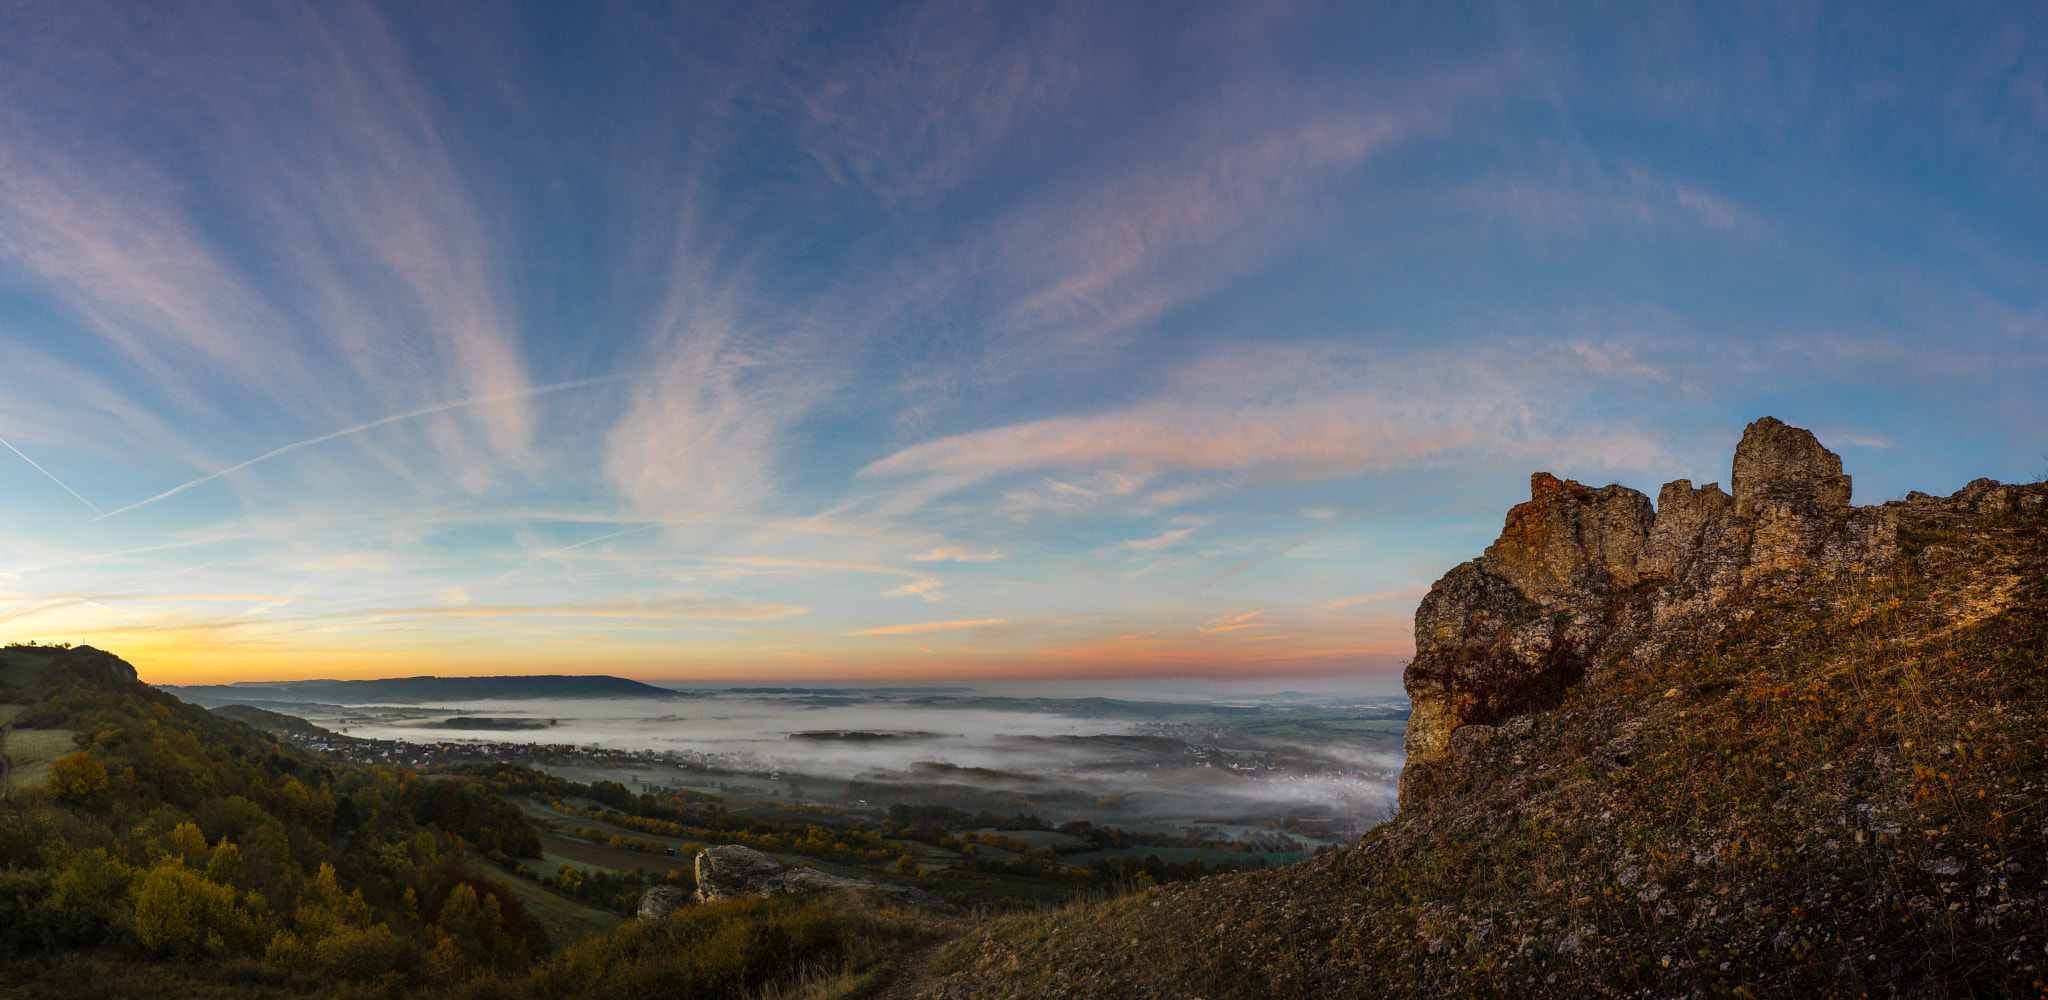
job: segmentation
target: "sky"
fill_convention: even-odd
[[[0,3],[0,638],[108,647],[158,682],[559,671],[679,680],[1341,678],[1392,685],[1411,648],[1414,604],[1442,572],[1483,550],[1539,469],[1597,484],[1723,481],[1742,426],[1766,413],[1811,430],[1842,456],[1859,504],[2048,472],[2048,8],[2038,3],[919,3]]]

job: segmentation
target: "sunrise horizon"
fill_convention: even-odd
[[[601,5],[576,18],[559,12],[349,2],[290,8],[207,4],[144,12],[92,2],[21,13],[0,38],[0,639],[95,644],[162,681],[584,670],[662,678],[1389,676],[1414,649],[1413,613],[1433,580],[1484,549],[1539,470],[1593,484],[1724,483],[1742,428],[1766,414],[1811,431],[1842,458],[1860,504],[2041,475],[2048,414],[2047,106],[2028,16],[1991,9],[1947,21],[1907,6],[1799,21],[1670,5],[1622,19],[1592,8],[1231,3],[1104,8],[1060,3],[952,14],[942,5],[891,4],[854,18],[803,5]]]

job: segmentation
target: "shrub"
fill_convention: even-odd
[[[89,753],[81,751],[55,760],[50,765],[49,787],[61,800],[90,808],[96,808],[104,802],[109,789],[108,775],[103,765]]]
[[[315,963],[322,972],[339,979],[358,982],[378,979],[391,972],[403,973],[411,967],[416,951],[412,945],[394,935],[382,925],[374,925],[366,929],[346,929],[321,940],[312,950]]]
[[[185,867],[177,858],[167,856],[138,880],[132,893],[137,936],[152,953],[168,957],[188,957],[213,947],[253,953],[257,929],[247,913],[237,909],[233,889],[206,881],[200,874]]]

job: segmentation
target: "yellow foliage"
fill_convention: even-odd
[[[314,923],[321,925],[333,924],[357,929],[367,927],[374,918],[374,912],[364,899],[360,891],[345,892],[338,884],[334,867],[328,863],[322,863],[313,881],[312,890],[320,897],[321,907],[330,920],[315,919]],[[300,920],[305,921],[307,907],[300,910]]]
[[[239,848],[223,837],[214,849],[206,869],[206,879],[218,885],[233,887],[240,884],[242,877],[242,860]]]
[[[380,924],[366,929],[351,929],[338,933],[319,942],[313,949],[314,960],[324,973],[340,979],[356,981],[364,981],[382,978],[387,974],[402,975],[415,954],[413,947]]]
[[[300,968],[311,958],[311,948],[300,937],[289,930],[279,930],[272,938],[265,950],[265,961],[278,966],[288,968]]]
[[[190,822],[184,822],[172,829],[165,836],[168,851],[190,867],[200,868],[208,863],[209,854],[204,835],[196,825]]]
[[[109,787],[107,774],[103,766],[88,753],[82,751],[55,760],[50,765],[49,787],[61,798],[81,804],[92,804],[103,798]]]
[[[208,882],[174,858],[166,857],[137,881],[132,891],[136,930],[144,945],[159,956],[191,956],[210,946],[253,952],[257,930],[246,912],[238,910],[233,890]]]

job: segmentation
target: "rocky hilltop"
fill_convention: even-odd
[[[1863,508],[1850,506],[1851,484],[1839,458],[1808,432],[1766,416],[1748,426],[1734,454],[1730,496],[1715,483],[1696,488],[1684,478],[1662,486],[1655,508],[1644,494],[1618,484],[1596,489],[1540,472],[1532,477],[1531,499],[1511,509],[1500,537],[1481,557],[1454,568],[1434,585],[1415,614],[1416,653],[1404,681],[1414,707],[1404,743],[1409,760],[1402,779],[1403,802],[1432,782],[1439,766],[1490,740],[1498,723],[1549,704],[1589,668],[1655,658],[1679,635],[1694,640],[1727,630],[1714,614],[1736,600],[1751,601],[1818,585],[1849,589],[1905,569],[1940,569],[1962,554],[1948,545],[1919,546],[1901,527],[2011,513],[2027,519],[2042,514],[2042,492],[1980,479],[1949,499],[1914,493],[1906,499]],[[2010,572],[1973,577],[1958,610],[1995,608],[2021,580]],[[1901,566],[1906,558],[1929,565]]]
[[[1330,997],[1347,996],[1876,997],[2048,996],[2048,486],[1974,481],[1958,492],[1855,507],[1841,461],[1810,433],[1767,417],[1748,426],[1736,448],[1728,489],[1677,480],[1650,498],[1619,484],[1596,489],[1539,472],[1493,546],[1444,575],[1418,607],[1400,812],[1356,845],[1280,871],[1218,877],[1073,910],[1002,921],[971,934],[942,957],[929,997]]]

